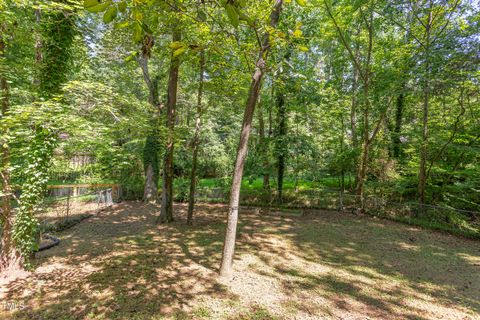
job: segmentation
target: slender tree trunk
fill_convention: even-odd
[[[262,79],[265,71],[266,58],[270,49],[269,32],[267,31],[263,38],[262,45],[259,51],[255,70],[252,76],[252,80],[246,104],[242,126],[231,187],[229,208],[225,238],[220,269],[220,275],[226,277],[232,273],[232,266],[234,254],[237,225],[241,183],[243,174],[244,165],[247,153],[249,136],[254,112],[261,86]],[[276,0],[270,16],[270,25],[273,29],[277,26],[282,8],[283,0]]]
[[[159,223],[169,222],[173,222],[173,169],[174,141],[175,112],[177,96],[177,92],[179,69],[180,62],[179,57],[175,57],[172,51],[169,74],[169,78],[166,109],[167,113],[167,131],[168,129],[166,150],[164,164],[163,178],[162,201],[161,210],[159,218]],[[178,29],[174,29],[172,36],[172,42],[177,42],[181,40],[181,34]]]
[[[426,169],[427,165],[428,149],[428,127],[429,105],[429,97],[430,57],[430,28],[432,20],[432,11],[429,12],[428,22],[426,26],[425,57],[425,70],[423,88],[423,100],[422,133],[422,142],[420,148],[420,156],[419,179],[418,193],[420,206],[422,211],[425,203],[426,197],[425,191],[426,187],[427,175]]]
[[[299,187],[299,182],[300,176],[299,178],[300,170],[300,160],[298,154],[295,158],[294,173],[294,191],[298,193]],[[298,117],[298,113],[295,113],[295,117],[294,120],[296,124],[296,129],[295,136],[297,137],[296,142],[296,149],[298,153],[300,150],[298,136],[299,138],[299,123],[300,121]],[[304,100],[303,103],[304,105]]]
[[[205,54],[203,50],[200,53],[200,62],[199,83],[197,99],[197,105],[195,125],[195,131],[192,145],[193,149],[192,154],[192,168],[190,177],[190,181],[189,200],[188,207],[187,224],[192,225],[195,197],[196,180],[197,160],[198,152],[200,140],[201,122],[201,117],[203,112],[202,103],[204,80],[205,58]]]
[[[359,198],[360,204],[360,209],[364,210],[365,201],[364,200],[364,187],[366,179],[369,157],[370,144],[371,142],[369,135],[369,109],[368,102],[364,110],[363,114],[364,120],[364,126],[362,151],[360,157],[357,174],[356,181],[356,193]],[[364,92],[368,100],[368,83]]]
[[[157,200],[158,188],[157,189],[159,172],[158,157],[159,146],[158,137],[158,118],[159,114],[152,116],[150,132],[148,134],[145,140],[143,158],[145,174],[145,182],[143,198],[144,202],[154,202]],[[148,102],[160,113],[160,108],[158,96],[158,78],[153,80],[151,79],[148,67],[148,63],[153,45],[153,38],[150,36],[146,36],[142,46],[142,51],[138,60],[139,66],[141,67],[143,78],[149,92]]]
[[[354,64],[353,69],[353,74],[352,93],[351,110],[350,114],[351,134],[352,145],[354,148],[358,147],[357,126],[357,93],[359,77],[359,73],[358,69]],[[357,44],[355,48],[355,58],[358,59],[359,51],[359,45]],[[359,34],[359,29],[358,32]]]
[[[278,124],[277,148],[277,200],[280,205],[283,201],[283,182],[284,180],[286,156],[285,155],[286,151],[285,140],[287,132],[286,117],[286,111],[285,100],[283,92],[279,92],[277,95]]]
[[[368,48],[366,61],[363,78],[364,85],[363,87],[363,91],[365,103],[363,113],[364,122],[363,125],[363,147],[358,168],[356,192],[359,197],[361,210],[363,211],[365,207],[364,188],[368,167],[370,145],[378,131],[381,122],[377,123],[377,127],[371,139],[369,134],[370,104],[369,96],[370,80],[370,65],[373,47],[373,10],[370,11],[369,22],[366,22],[368,33]]]
[[[2,182],[2,190],[3,196],[0,200],[1,204],[1,226],[2,230],[1,234],[0,253],[0,273],[4,274],[11,270],[18,269],[22,269],[22,263],[20,254],[16,249],[12,238],[13,220],[14,220],[13,211],[10,205],[12,192],[9,172],[10,162],[10,155],[8,143],[0,140],[1,156],[0,171]],[[9,109],[9,90],[7,80],[3,74],[0,74],[0,84],[1,116],[4,117]],[[4,28],[0,25],[0,58],[3,58],[5,54],[5,44],[3,40],[3,34]],[[9,132],[2,132],[2,137],[6,137]]]
[[[273,118],[272,109],[273,109],[271,105],[270,106],[268,109],[268,137],[271,138],[272,138],[273,134]],[[272,100],[273,98],[273,84],[272,86]]]
[[[344,142],[345,126],[345,122],[343,116],[343,114],[342,113],[340,117],[341,123],[341,128],[340,141],[340,151],[343,155],[344,149]],[[345,165],[344,161],[342,161],[341,166],[341,170],[340,174],[341,174],[340,184],[340,188],[342,193],[345,191]]]
[[[352,99],[350,116],[351,128],[351,135],[352,145],[355,149],[358,145],[357,131],[356,124],[357,120],[356,115],[357,99],[356,95],[357,87],[358,76],[358,72],[355,67],[354,78],[352,88]]]
[[[393,136],[393,154],[394,158],[399,158],[401,154],[401,142],[400,138],[401,134],[403,118],[404,100],[404,96],[403,92],[398,95],[396,102],[395,124]],[[404,86],[403,84],[402,89],[403,91]]]
[[[356,189],[356,193],[359,198],[360,202],[360,206],[361,210],[364,210],[365,201],[364,200],[364,186],[366,178],[369,156],[370,143],[368,130],[364,127],[365,132],[363,140],[365,141],[363,143],[359,166],[358,168],[356,181],[357,181]],[[368,114],[366,111],[364,118],[368,118]]]
[[[270,103],[268,110],[268,136],[270,142],[273,136],[273,121],[272,106]],[[268,194],[269,198],[268,203],[271,203],[272,197],[272,193],[270,187],[270,174],[268,174],[268,186],[269,190]],[[265,161],[265,165],[268,173],[270,169],[270,163],[268,158],[266,158]],[[273,83],[272,85],[272,94],[273,92]]]
[[[259,152],[263,152],[263,189],[268,191],[270,188],[270,177],[269,173],[268,150],[265,133],[265,125],[263,111],[263,107],[259,106],[258,114],[259,126],[259,145],[262,150]]]
[[[39,73],[41,69],[40,66],[42,62],[43,58],[42,53],[42,40],[40,30],[41,14],[41,10],[37,8],[35,11],[35,18],[37,27],[37,31],[35,35],[35,61],[37,65],[35,76],[33,81],[36,86],[39,87],[40,85],[40,80]]]
[[[278,87],[276,101],[277,102],[278,130],[276,140],[277,162],[277,200],[280,205],[283,201],[283,187],[286,165],[286,156],[288,149],[286,138],[288,129],[287,126],[287,113],[285,99],[285,94],[287,85],[286,66],[282,70],[280,76],[282,84]],[[290,47],[284,55],[284,61],[289,62],[291,55]]]

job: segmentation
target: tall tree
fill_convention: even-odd
[[[366,32],[366,38],[367,38],[363,60],[353,50],[346,34],[339,24],[330,4],[324,0],[324,5],[328,15],[333,23],[341,43],[345,48],[362,82],[362,89],[363,106],[362,110],[363,116],[363,124],[362,147],[358,164],[356,179],[356,192],[359,198],[361,210],[364,209],[365,201],[364,193],[369,161],[370,150],[380,129],[387,110],[382,110],[372,131],[370,123],[372,115],[372,102],[370,90],[372,86],[372,65],[375,30],[374,18],[375,14],[374,1],[368,1],[364,8],[361,3],[358,9],[359,13],[359,17]]]
[[[188,205],[187,224],[192,224],[194,207],[195,201],[195,193],[197,177],[198,149],[199,149],[201,128],[201,118],[203,113],[202,102],[204,82],[205,64],[205,53],[203,48],[200,52],[199,65],[199,79],[198,83],[197,104],[196,108],[195,131],[194,136],[192,142],[192,167],[190,175],[190,179],[189,200]]]
[[[12,190],[10,178],[10,152],[8,143],[2,139],[0,143],[2,153],[1,156],[0,170],[2,186],[1,205],[1,226],[2,230],[0,244],[1,249],[0,258],[0,273],[8,272],[8,270],[20,268],[20,254],[14,244],[12,237],[14,218],[14,213],[11,207],[12,194]],[[5,117],[9,110],[9,89],[7,79],[5,73],[6,69],[3,62],[6,52],[6,45],[5,41],[7,26],[3,21],[0,25],[0,89],[1,111],[1,118]],[[8,133],[7,129],[2,126],[0,127],[2,137],[7,137]]]
[[[164,163],[163,177],[162,198],[161,212],[159,218],[159,223],[169,222],[173,222],[173,189],[174,169],[173,165],[174,147],[175,140],[174,138],[175,116],[175,112],[177,97],[177,93],[179,70],[180,60],[175,51],[172,51],[169,71],[169,75],[166,107],[167,119],[166,125],[167,129],[167,139]],[[175,26],[172,35],[172,43],[177,43],[181,41],[181,31]]]
[[[422,95],[423,99],[422,104],[422,128],[421,132],[420,159],[418,178],[419,182],[418,191],[419,202],[422,208],[426,201],[426,187],[429,174],[427,168],[428,164],[429,132],[429,120],[432,73],[432,49],[444,34],[446,28],[450,22],[450,18],[459,4],[460,0],[436,4],[434,0],[427,0],[419,7],[417,3],[411,2],[412,13],[421,28],[422,34],[414,38],[423,49],[423,56]]]
[[[145,182],[143,198],[144,201],[149,202],[156,201],[158,192],[157,190],[159,171],[158,157],[159,149],[159,127],[159,119],[161,106],[159,102],[158,87],[158,77],[152,78],[149,71],[149,62],[154,44],[154,40],[152,36],[148,34],[143,37],[142,47],[137,59],[142,71],[143,78],[149,93],[148,101],[152,106],[155,113],[152,116],[150,129],[145,141],[143,157],[145,176]]]
[[[44,10],[41,16],[36,14],[36,19],[39,19],[41,31],[41,37],[36,45],[41,47],[41,54],[37,53],[37,59],[41,59],[39,76],[40,84],[40,94],[48,98],[60,92],[62,85],[66,83],[72,70],[73,54],[73,43],[78,32],[75,23],[75,12],[70,9],[58,9],[53,3],[51,8]]]
[[[232,272],[232,266],[235,247],[235,242],[237,229],[240,193],[243,171],[248,148],[248,143],[253,116],[260,91],[263,76],[265,72],[266,64],[266,59],[271,47],[270,38],[271,35],[268,28],[263,37],[258,53],[258,57],[255,66],[255,70],[253,74],[247,99],[241,130],[240,138],[238,146],[230,194],[229,210],[227,218],[227,225],[221,261],[220,272],[220,276],[229,276]],[[275,29],[278,23],[283,4],[283,0],[275,0],[274,6],[270,15],[269,27]]]
[[[270,176],[269,172],[268,147],[267,136],[265,132],[265,123],[263,109],[265,108],[260,103],[258,110],[259,132],[259,145],[262,150],[263,158],[262,164],[263,178],[263,189],[269,192],[270,190]]]
[[[287,120],[288,116],[287,112],[286,97],[288,77],[287,69],[288,67],[291,55],[291,49],[288,47],[281,63],[281,67],[279,71],[278,84],[276,87],[276,97],[277,119],[278,125],[276,137],[277,168],[277,200],[280,205],[283,201],[283,188],[286,165],[286,160],[288,152],[287,135],[288,128],[287,127]]]

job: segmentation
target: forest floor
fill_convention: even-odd
[[[217,277],[224,233],[226,207],[222,205],[197,205],[194,227],[185,225],[186,205],[175,205],[176,222],[166,225],[155,225],[158,207],[137,202],[125,202],[108,209],[70,229],[56,234],[61,240],[60,245],[38,254],[35,271],[0,286],[0,319],[253,319],[257,320],[274,319],[480,319],[480,242],[382,220],[328,211],[316,211],[304,216],[293,213],[272,212],[265,214],[253,209],[241,210],[234,279],[222,280]]]

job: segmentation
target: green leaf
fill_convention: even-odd
[[[139,10],[134,8],[132,11],[133,18],[137,20],[143,20],[143,15]]]
[[[303,34],[303,33],[300,29],[296,29],[293,33],[293,36],[296,38],[301,38]]]
[[[306,52],[310,51],[309,50],[309,48],[305,46],[300,46],[298,47],[301,51]]]
[[[122,2],[118,3],[118,10],[121,12],[125,12],[127,8],[127,6],[126,2]]]
[[[140,22],[142,29],[148,34],[153,34],[153,32],[149,27],[149,26],[144,23],[145,22]]]
[[[132,53],[124,59],[126,60],[124,61],[128,62],[134,59],[138,54],[138,52],[134,52]]]
[[[354,11],[358,10],[361,6],[365,5],[366,1],[367,0],[356,0],[353,2],[353,6],[352,6]]]
[[[172,50],[176,50],[180,48],[185,46],[185,44],[179,41],[176,41],[171,43],[170,42],[169,46]]]
[[[119,23],[115,24],[115,28],[124,28],[129,26],[130,25],[130,21],[126,21]]]
[[[205,22],[207,20],[207,16],[205,12],[203,10],[199,10],[197,14],[197,17],[200,21]]]
[[[84,0],[84,8],[89,9],[87,8],[93,7],[100,4],[100,1],[98,0]]]
[[[235,7],[232,5],[228,3],[225,6],[226,12],[229,18],[231,23],[234,27],[238,27],[239,23],[239,17]]]
[[[306,0],[296,0],[296,3],[301,6],[303,7],[306,6]]]
[[[105,13],[103,17],[103,22],[107,24],[113,21],[117,14],[117,10],[116,6],[110,6],[106,12]]]
[[[185,46],[183,46],[177,49],[173,52],[173,56],[174,58],[179,56],[184,53],[187,49],[187,47]]]
[[[134,27],[134,30],[133,39],[136,43],[140,43],[141,42],[143,38],[143,34],[141,25],[137,22]]]
[[[110,2],[111,1],[109,1],[102,3],[100,1],[96,0],[85,0],[84,2],[84,6],[86,10],[93,13],[97,13],[105,11],[108,6],[109,8]]]

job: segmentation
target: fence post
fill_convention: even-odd
[[[343,211],[344,206],[343,203],[343,192],[341,189],[339,192],[339,209],[337,210],[342,211]]]
[[[68,188],[67,197],[67,205],[66,218],[68,218],[69,217],[70,203],[71,188]]]

